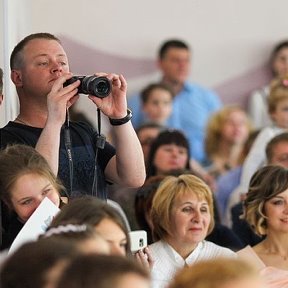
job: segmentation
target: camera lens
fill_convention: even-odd
[[[90,94],[100,98],[103,98],[109,95],[111,91],[111,84],[110,80],[105,77],[87,76],[83,79],[82,84],[83,91],[84,91],[88,94]]]
[[[95,88],[97,89],[97,94],[102,95],[108,95],[110,92],[110,81],[107,85],[107,79],[103,80],[99,80],[99,78]]]
[[[112,87],[111,83],[109,79],[105,77],[89,76],[73,76],[72,78],[67,80],[63,85],[64,87],[69,85],[73,83],[78,80],[81,82],[78,88],[78,93],[83,94],[90,94],[95,96],[99,98],[103,98],[108,96],[111,92]]]

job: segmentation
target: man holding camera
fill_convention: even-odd
[[[131,123],[131,111],[127,109],[127,101],[126,97],[127,87],[126,81],[122,75],[100,73],[96,75],[106,77],[111,83],[111,92],[108,96],[103,98],[89,95],[89,99],[109,118],[115,135],[115,149],[109,143],[98,137],[97,133],[88,124],[67,121],[66,116],[67,109],[79,99],[78,91],[80,79],[64,87],[63,84],[73,76],[69,71],[68,59],[59,39],[48,33],[36,33],[28,36],[18,43],[12,52],[10,60],[11,72],[11,78],[16,87],[20,105],[20,112],[14,121],[10,121],[6,126],[1,129],[1,148],[13,143],[22,143],[32,146],[45,157],[55,173],[62,181],[70,197],[80,194],[89,194],[103,198],[107,198],[105,190],[106,182],[111,182],[130,187],[138,187],[142,185],[145,179],[145,167],[141,147]]]

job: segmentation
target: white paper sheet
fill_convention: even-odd
[[[37,208],[31,216],[27,221],[13,242],[9,250],[9,254],[13,252],[24,243],[30,241],[36,241],[39,235],[44,233],[51,222],[53,218],[60,210],[51,200],[46,197]]]

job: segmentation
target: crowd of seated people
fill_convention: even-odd
[[[17,118],[1,129],[0,172],[0,218],[1,222],[0,287],[82,288],[198,288],[253,287],[288,288],[288,119],[288,66],[283,59],[288,56],[288,46],[286,40],[278,44],[272,52],[271,61],[274,78],[265,90],[261,117],[254,114],[256,94],[251,97],[248,113],[238,105],[223,105],[215,93],[197,84],[188,82],[191,52],[189,46],[180,39],[171,39],[164,42],[159,49],[158,62],[162,76],[160,80],[147,85],[139,95],[134,95],[128,100],[132,113],[127,107],[127,85],[123,75],[105,74],[112,86],[112,93],[102,99],[89,94],[90,100],[110,119],[115,149],[95,130],[87,123],[69,121],[69,107],[77,101],[78,82],[62,86],[70,77],[67,57],[59,39],[48,33],[37,33],[19,44],[11,57],[11,76],[23,108]],[[29,227],[43,200],[48,198],[58,212],[53,217],[45,220],[45,230],[27,239],[15,250],[9,250],[24,228]],[[35,82],[41,66],[49,71],[48,75],[57,75],[46,88]],[[28,60],[33,64],[29,68],[34,82],[27,85],[24,67]],[[147,247],[144,238],[133,238],[130,230],[144,230],[147,234]],[[33,117],[29,116],[27,104],[23,100],[28,101],[39,113]],[[1,79],[0,106],[3,101]],[[51,114],[58,120],[51,121]],[[138,250],[130,250],[136,244]],[[84,178],[89,169],[89,177]]]

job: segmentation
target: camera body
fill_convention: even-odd
[[[130,231],[129,234],[131,246],[131,251],[132,253],[136,253],[137,251],[141,250],[146,247],[147,247],[147,232],[144,230],[136,230],[134,231]]]
[[[78,93],[85,94],[89,94],[95,96],[99,98],[104,98],[108,96],[111,92],[112,88],[111,81],[107,78],[102,76],[98,77],[94,75],[90,75],[92,76],[74,76],[66,81],[63,85],[64,87],[69,85],[80,79],[81,84],[78,87]]]

